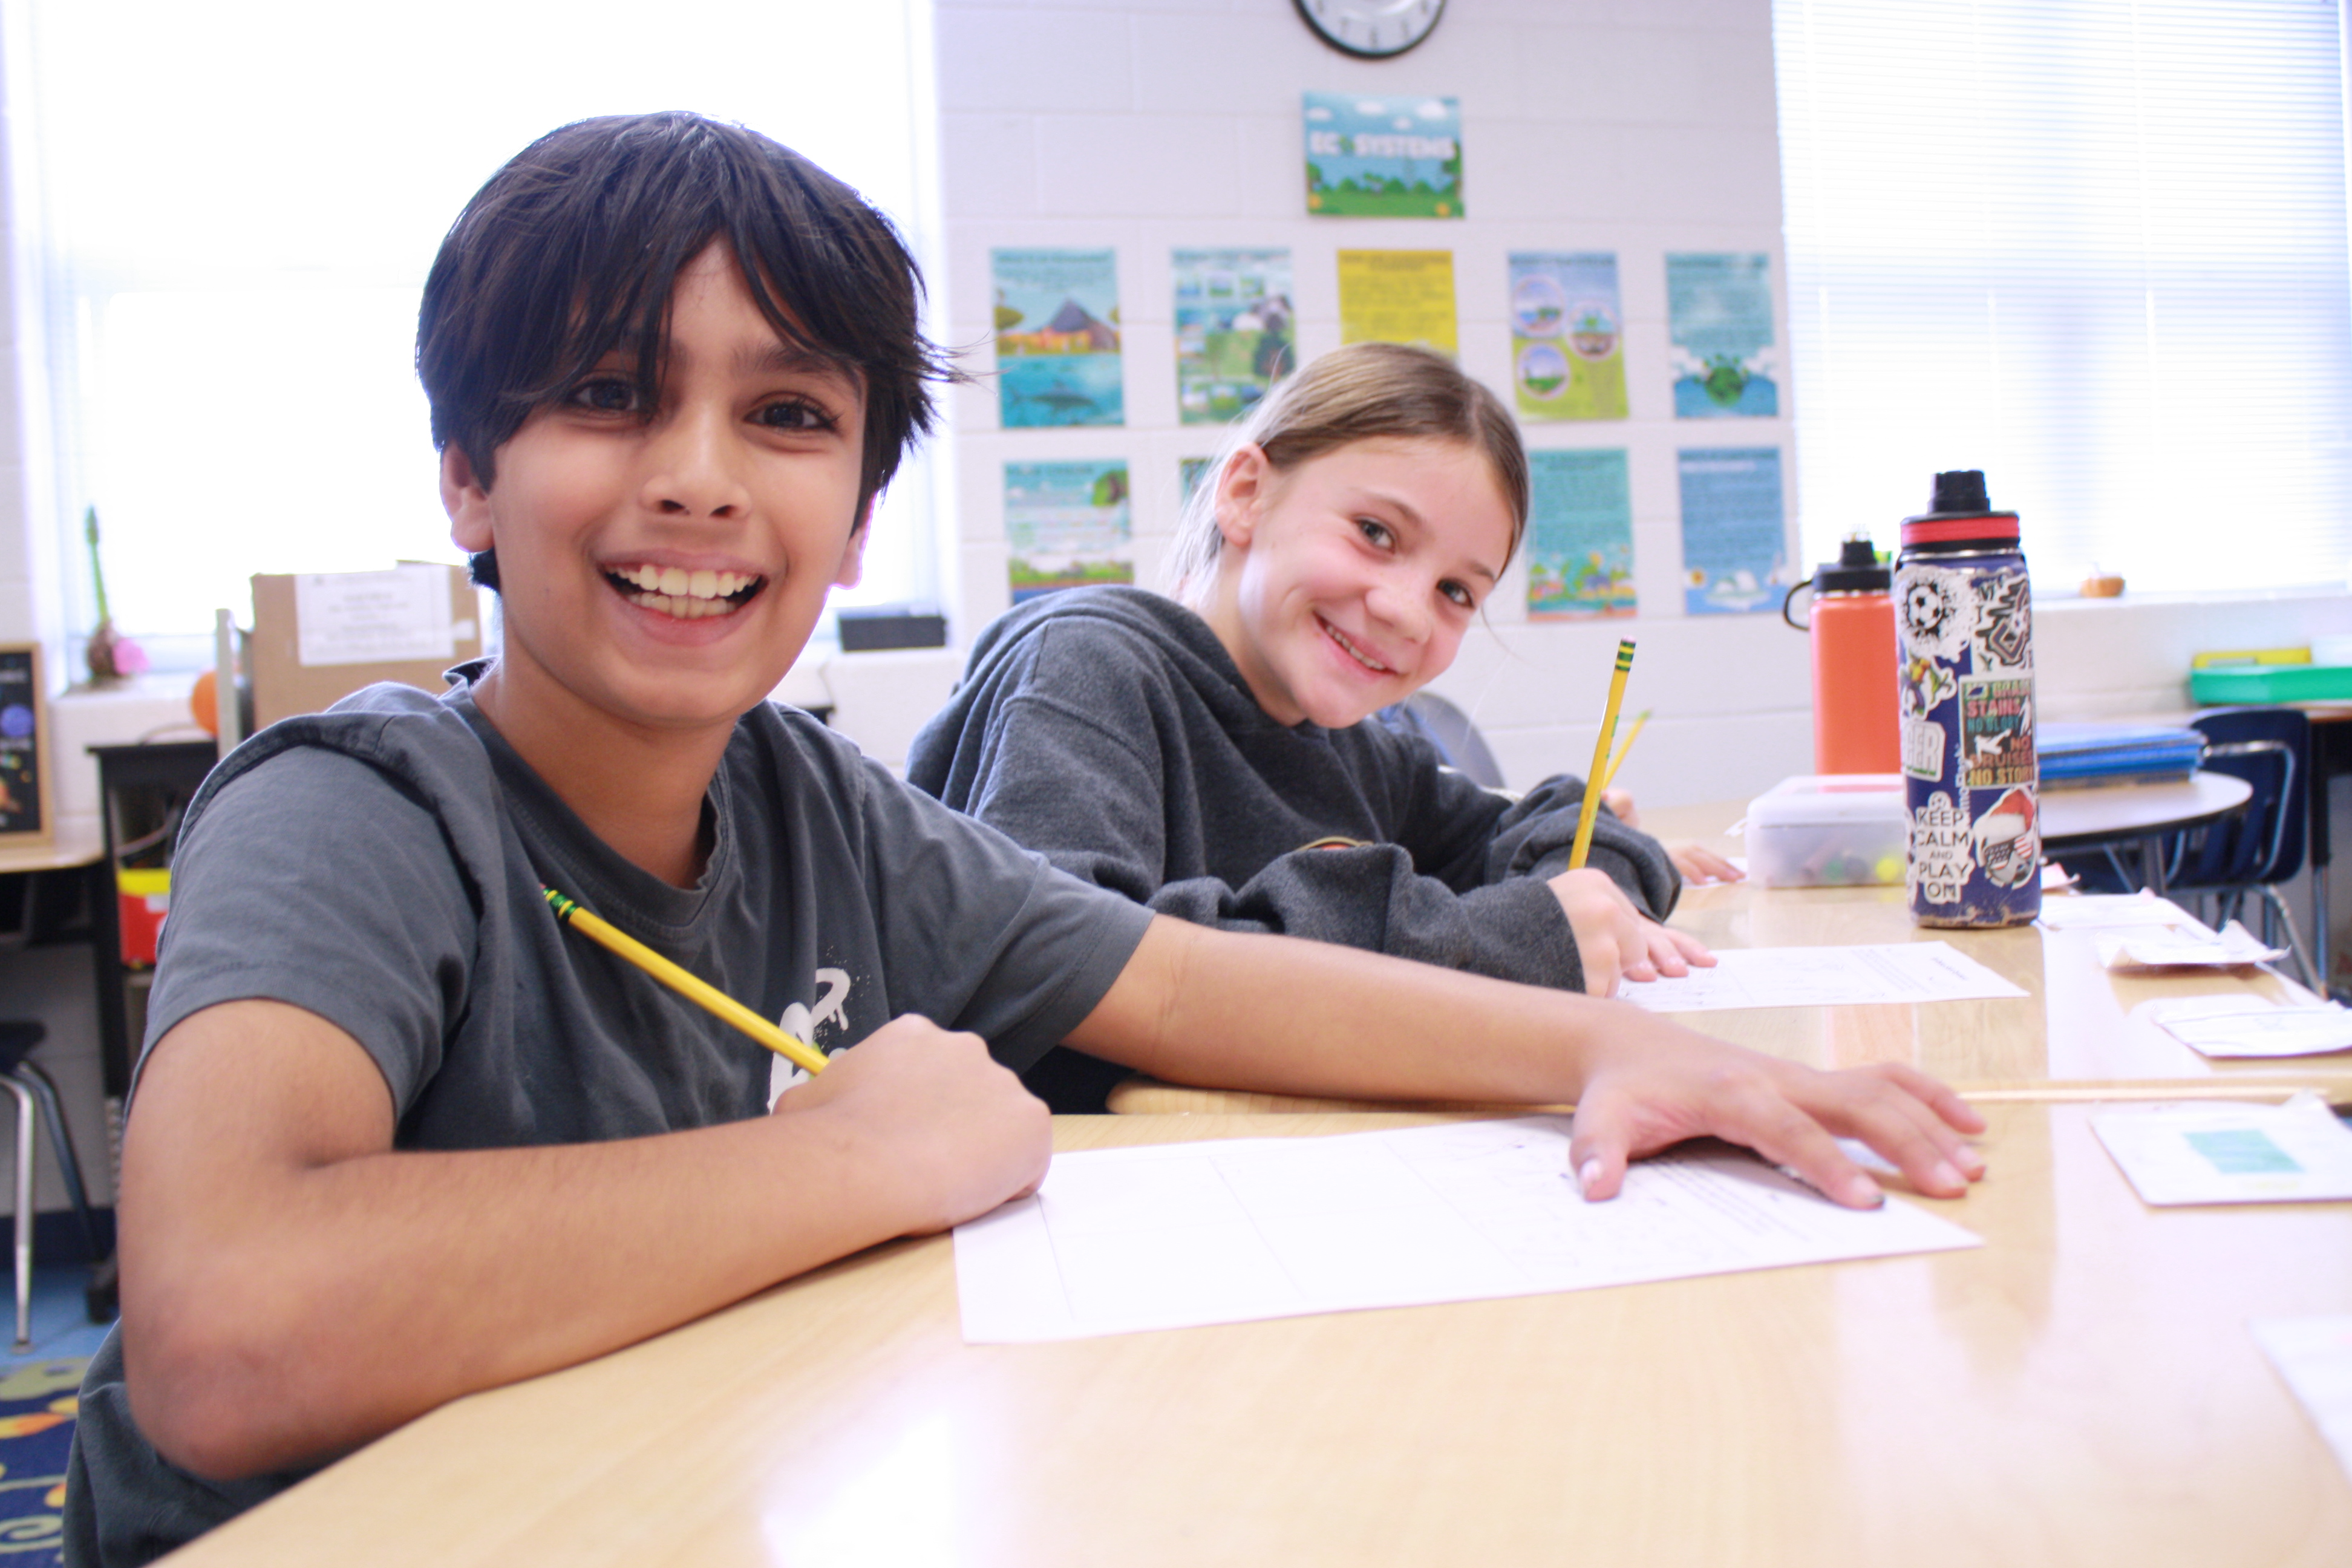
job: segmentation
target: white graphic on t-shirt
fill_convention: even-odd
[[[828,967],[816,970],[814,977],[820,991],[814,1008],[797,1001],[784,1008],[778,1024],[786,1034],[824,1049],[817,1034],[828,1024],[845,1027],[845,1002],[853,983],[845,970]],[[768,1101],[771,1110],[782,1092],[808,1077],[804,1071],[779,1054],[772,1061]]]

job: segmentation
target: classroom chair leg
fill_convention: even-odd
[[[0,1075],[0,1085],[17,1100],[14,1224],[14,1254],[16,1306],[15,1352],[22,1354],[30,1349],[29,1327],[34,1205],[34,1142],[37,1131],[35,1093],[12,1075]]]

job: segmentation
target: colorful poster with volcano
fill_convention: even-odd
[[[1531,451],[1528,606],[1530,619],[1632,616],[1637,608],[1632,569],[1633,539],[1627,455],[1624,449]]]
[[[1773,416],[1779,414],[1774,319],[1767,254],[1670,254],[1666,257],[1670,338],[1675,417]]]
[[[1622,310],[1615,254],[1594,253],[1515,253],[1508,257],[1514,390],[1517,412],[1526,420],[1622,419],[1627,416]]]
[[[1307,92],[1303,95],[1307,211],[1315,216],[1459,218],[1465,216],[1459,105],[1454,98]]]
[[[1092,584],[1133,582],[1133,555],[1128,464],[1120,459],[1008,463],[1004,467],[1004,523],[1010,555],[1008,573],[1012,601],[1016,604],[1055,590]]]
[[[1685,610],[1690,615],[1738,614],[1778,610],[1783,603],[1790,579],[1780,454],[1777,447],[1685,449],[1677,453]]]
[[[1001,420],[1005,428],[1123,425],[1123,383],[1115,253],[1108,249],[995,249],[992,257]]]
[[[1176,249],[1172,258],[1180,422],[1223,425],[1248,410],[1281,375],[1296,365],[1290,253],[1286,249]]]

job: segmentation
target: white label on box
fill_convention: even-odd
[[[299,664],[308,667],[454,658],[456,649],[447,567],[435,564],[409,564],[381,572],[298,575],[295,580]]]

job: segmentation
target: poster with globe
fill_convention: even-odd
[[[1512,362],[1516,407],[1521,417],[1529,421],[1622,419],[1628,415],[1617,258],[1609,252],[1528,253],[1508,256]]]
[[[1669,253],[1666,259],[1670,338],[1675,416],[1677,419],[1778,416],[1778,369],[1769,256],[1762,254]]]

